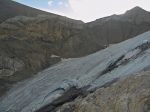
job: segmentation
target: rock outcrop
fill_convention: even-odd
[[[113,15],[108,17],[102,18],[92,22],[86,24],[90,30],[89,31],[91,35],[89,36],[93,38],[94,38],[95,41],[98,40],[97,42],[101,42],[98,44],[109,46],[109,44],[121,42],[122,41],[133,37],[145,32],[146,31],[148,31],[150,26],[150,20],[147,18],[150,18],[150,12],[146,11],[143,9],[139,7],[132,8],[134,9],[129,10],[123,14],[121,15]]]
[[[74,42],[70,43],[70,42],[65,44],[65,42],[72,35],[79,33],[79,30],[82,29],[82,22],[74,22],[74,21],[64,17],[50,16],[40,16],[32,18],[26,17],[17,17],[13,19],[10,19],[0,25],[0,55],[7,58],[12,59],[14,58],[19,60],[18,64],[21,61],[23,63],[23,67],[14,71],[13,72],[7,69],[6,72],[11,72],[12,75],[6,75],[3,71],[0,75],[0,79],[10,82],[14,83],[32,76],[36,73],[48,67],[61,61],[61,59],[65,58],[67,58],[63,56],[68,56],[72,55],[75,51],[73,50],[74,48],[67,44],[71,44]],[[79,40],[79,36],[77,40],[78,42]],[[0,93],[3,91],[2,89]],[[63,42],[64,44],[62,47]],[[75,48],[75,43],[74,46]]]
[[[112,84],[112,85],[98,89],[98,90],[84,98],[81,98],[81,97],[70,103],[64,104],[64,105],[55,111],[60,112],[149,112],[150,110],[150,83],[148,83],[150,80],[150,71],[145,72],[137,73],[124,79],[121,79],[115,83]],[[47,112],[45,111],[40,111],[43,112]]]
[[[7,19],[17,16],[27,16],[32,17],[42,14],[53,15],[55,14],[53,14],[39,10],[28,6],[23,5],[19,3],[15,2],[11,0],[0,0],[0,23],[1,23]]]
[[[73,20],[68,18],[53,14],[37,10],[17,3],[10,0],[0,0],[0,53],[0,57],[3,57],[0,63],[4,63],[0,67],[1,67],[0,76],[1,83],[0,88],[0,94],[1,94],[10,87],[10,85],[19,81],[24,80],[33,76],[38,72],[43,70],[59,62],[64,59],[69,58],[75,58],[85,56],[103,49],[111,45],[133,37],[150,30],[150,23],[149,19],[150,17],[150,13],[138,7],[133,8],[122,15],[114,15],[107,17],[88,23],[84,23],[81,21]],[[6,85],[4,89],[4,85]]]
[[[35,112],[54,112],[58,109],[64,109],[60,107],[64,104],[73,100],[80,96],[90,98],[90,96],[86,96],[91,93],[97,94],[102,90],[98,88],[107,88],[101,93],[104,94],[108,91],[112,93],[106,94],[102,99],[107,99],[107,96],[115,94],[115,90],[119,86],[110,86],[117,81],[120,85],[124,84],[118,80],[126,78],[132,76],[131,77],[131,88],[125,81],[125,85],[121,87],[118,93],[118,97],[112,97],[111,101],[115,100],[117,105],[119,102],[121,106],[114,107],[119,111],[128,109],[127,105],[132,106],[136,102],[136,97],[143,100],[135,106],[135,109],[140,110],[138,109],[144,107],[145,111],[149,109],[149,102],[149,98],[142,99],[142,95],[148,97],[149,95],[149,89],[145,91],[149,85],[148,77],[141,80],[141,82],[139,85],[135,85],[139,83],[133,83],[137,80],[132,80],[136,77],[132,77],[135,73],[139,73],[145,70],[145,71],[150,69],[150,31],[136,37],[115,45],[109,47],[94,54],[85,57],[68,60],[62,62],[41,72],[39,72],[36,76],[32,78],[19,83],[16,85],[2,97],[0,99],[0,112],[7,112],[11,111],[18,112],[30,112],[28,111]],[[104,111],[111,110],[111,106],[105,109],[106,105],[101,100],[99,105],[103,104],[105,108],[102,108]],[[140,92],[137,96],[133,96],[136,90]],[[131,104],[127,101],[131,96]],[[97,109],[97,107],[93,104],[92,108]],[[125,104],[121,103],[122,100],[125,100]],[[129,86],[129,90],[127,89],[123,89]],[[134,107],[132,108],[129,107],[129,109],[134,109]],[[82,110],[84,112],[84,105]],[[137,81],[140,81],[139,77]],[[114,89],[108,89],[113,87]],[[97,95],[96,98],[100,98]],[[138,86],[140,88],[137,90]],[[96,99],[98,101],[101,99]],[[80,102],[78,106],[80,107]],[[79,107],[79,112],[80,112],[80,108]]]

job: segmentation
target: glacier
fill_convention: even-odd
[[[0,99],[0,112],[34,112],[47,105],[53,103],[57,99],[64,95],[66,91],[73,87],[80,88],[88,87],[86,89],[87,93],[93,91],[97,88],[103,87],[104,85],[116,80],[119,78],[123,78],[134,73],[144,70],[146,68],[150,68],[150,31],[133,38],[117,44],[112,45],[105,49],[84,57],[71,59],[63,61],[55,65],[40,72],[35,76],[31,78],[18,83],[3,96]]]

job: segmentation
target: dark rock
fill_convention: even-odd
[[[42,70],[61,61],[61,58],[72,58],[84,56],[92,53],[96,52],[105,48],[111,44],[117,43],[135,36],[150,30],[150,23],[149,19],[150,17],[150,13],[138,7],[131,10],[122,15],[114,15],[107,17],[88,23],[84,23],[81,21],[74,20],[64,17],[44,12],[34,9],[25,6],[9,0],[0,0],[0,14],[3,19],[0,19],[2,22],[0,25],[0,55],[3,55],[9,59],[13,60],[17,58],[17,62],[21,63],[22,67],[12,70],[13,66],[5,66],[8,73],[6,74],[12,74],[7,76],[3,73],[0,77],[0,79],[7,79],[11,81],[17,82],[33,76],[33,75]],[[110,72],[114,68],[115,62],[114,65],[110,65],[104,72]],[[52,58],[51,55],[56,55],[60,57]],[[6,6],[9,7],[6,10]],[[0,67],[2,70],[2,65]]]
[[[46,12],[33,8],[29,7],[13,1],[11,0],[0,0],[0,23],[10,18],[17,16],[27,16],[32,17],[42,14],[53,15],[55,15],[47,12]]]
[[[58,112],[65,112],[62,110],[68,109],[68,111],[70,107],[71,112],[113,112],[149,112],[150,110],[150,87],[150,82],[149,84],[150,78],[150,72],[148,71],[146,72],[141,72],[123,79],[118,80],[116,83],[109,86],[105,88],[101,88],[97,89],[98,90],[91,94],[90,94],[85,98],[78,99],[72,102],[62,105],[57,111]],[[75,106],[74,107],[73,111],[72,110],[71,106]]]
[[[50,104],[47,105],[43,107],[37,111],[35,112],[49,112],[53,111],[60,106],[67,102],[73,101],[73,100],[79,96],[83,95],[85,93],[83,92],[87,92],[82,90],[84,89],[81,88],[79,89],[75,87],[71,87],[70,89],[65,92],[64,92],[62,96],[55,100]],[[65,109],[64,112],[70,112],[72,111],[68,111],[71,109],[67,110],[69,109]]]

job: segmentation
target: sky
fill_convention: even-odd
[[[121,14],[130,9],[136,6],[139,6],[146,10],[150,11],[150,0],[14,0],[14,1],[36,8],[46,11],[61,15],[71,18],[84,21],[84,22],[88,22],[93,21],[96,19],[108,16],[115,14]]]

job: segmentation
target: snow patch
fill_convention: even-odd
[[[51,58],[59,58],[61,56],[58,56],[53,54],[52,53]]]

